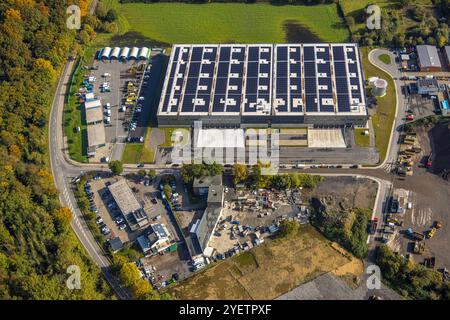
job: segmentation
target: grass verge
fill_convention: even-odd
[[[79,102],[79,98],[75,95],[78,91],[84,79],[84,73],[83,65],[91,65],[96,49],[93,47],[88,47],[84,52],[83,56],[78,59],[71,77],[71,83],[66,94],[63,118],[64,131],[66,135],[70,158],[76,161],[84,163],[88,163],[87,150],[87,126],[84,117],[84,112],[83,107]],[[80,131],[75,130],[79,127]]]
[[[357,145],[360,147],[369,147],[370,145],[370,137],[369,135],[365,135],[364,132],[368,129],[355,129],[354,131],[355,141],[356,145]]]
[[[380,164],[385,159],[395,116],[396,106],[396,95],[395,86],[392,78],[387,73],[370,63],[368,59],[368,55],[371,49],[366,47],[361,48],[363,69],[365,78],[369,78],[373,76],[379,77],[385,79],[388,83],[387,91],[385,96],[377,98],[378,103],[375,114],[371,117],[375,135],[375,145],[380,154]]]
[[[384,63],[388,65],[392,64],[391,63],[391,59],[389,55],[387,54],[382,54],[379,56],[379,60]]]

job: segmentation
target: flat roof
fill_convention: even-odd
[[[215,176],[205,176],[198,178],[194,178],[193,187],[196,188],[208,187],[208,188],[212,185],[221,185],[222,183],[222,177],[221,175],[217,175]]]
[[[142,207],[136,198],[128,184],[125,179],[120,179],[120,180],[108,186],[109,190],[111,193],[116,203],[121,211],[124,215],[128,215],[130,213],[140,210]]]
[[[221,185],[212,185],[209,187],[207,199],[208,205],[214,204],[215,205],[220,204],[221,207],[223,204],[224,187]]]
[[[106,140],[104,124],[102,122],[100,123],[89,125],[87,126],[88,140],[88,148],[92,147],[101,146],[106,144]]]
[[[364,84],[358,45],[353,43],[337,44],[323,44],[246,44],[174,45],[172,49],[158,111],[158,115],[170,116],[227,115],[263,116],[276,115],[288,115],[295,116],[307,114],[332,115],[366,115],[366,104],[364,94]]]
[[[197,136],[195,138],[195,147],[202,148],[245,148],[245,134],[243,129],[198,129],[196,132]]]
[[[208,246],[211,236],[213,232],[221,215],[223,209],[220,207],[207,207],[204,212],[202,217],[199,223],[197,229],[195,233],[202,251],[204,251]]]
[[[435,46],[427,45],[417,45],[416,47],[421,67],[441,67],[441,63],[439,57],[437,49]]]

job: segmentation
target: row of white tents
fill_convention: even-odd
[[[116,47],[112,48],[110,47],[106,47],[101,49],[98,57],[100,59],[118,59],[122,60],[139,59],[149,59],[151,51],[148,47],[137,48],[139,47],[134,47],[130,49],[129,47],[122,47],[124,48]]]

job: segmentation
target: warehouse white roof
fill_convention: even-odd
[[[105,145],[106,141],[104,124],[102,122],[97,124],[92,125],[88,125],[87,129],[88,133],[88,144],[89,148],[94,147]]]
[[[195,147],[202,148],[245,148],[245,135],[243,129],[200,129],[195,132],[198,132],[195,142]]]

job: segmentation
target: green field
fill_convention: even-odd
[[[122,162],[126,164],[147,163],[153,163],[155,160],[155,151],[149,148],[149,144],[148,140],[151,134],[151,128],[148,128],[145,139],[144,143],[130,143],[126,144],[125,149],[122,156]]]
[[[140,163],[140,158],[143,148],[143,144],[141,143],[130,143],[126,144],[125,149],[122,156],[122,162],[126,164],[133,164]]]
[[[119,4],[117,0],[104,0],[108,8],[116,8],[119,13],[119,29],[122,34],[128,31],[138,32],[134,37],[144,37],[150,40],[164,44],[185,43],[222,43],[226,42],[239,43],[278,43],[287,41],[286,32],[284,25],[286,21],[291,21],[301,25],[309,30],[301,30],[302,34],[309,31],[324,42],[340,42],[347,41],[349,37],[348,31],[337,12],[336,4],[309,6],[275,6],[268,4],[216,3],[199,5],[179,3],[161,3],[147,4],[139,3]],[[100,42],[105,43],[105,38],[101,37]]]

